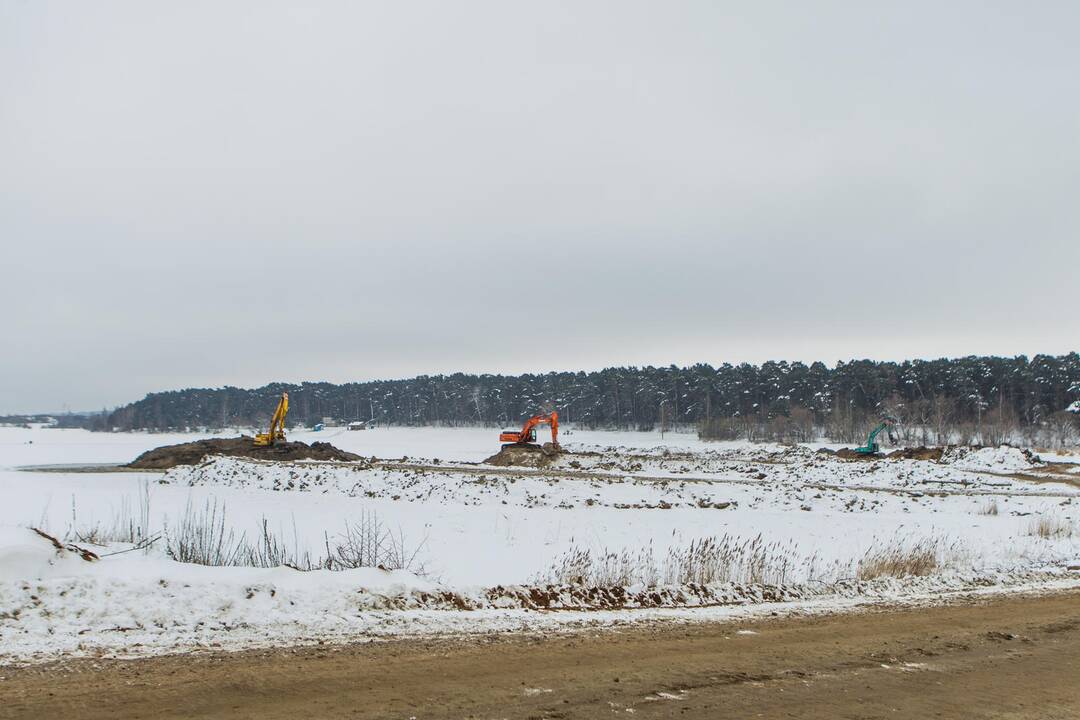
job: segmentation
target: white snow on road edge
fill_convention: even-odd
[[[762,586],[725,586],[727,604],[703,607],[538,611],[498,604],[530,589],[457,589],[454,594],[408,572],[372,569],[300,572],[287,568],[226,568],[191,565],[131,553],[97,562],[86,562],[73,553],[55,550],[49,542],[27,530],[7,529],[0,557],[0,578],[11,578],[13,570],[36,579],[0,580],[0,664],[38,662],[66,657],[143,656],[212,649],[229,651],[273,646],[354,642],[375,639],[511,632],[541,633],[659,621],[708,622],[776,613],[824,612],[851,609],[866,603],[911,603],[963,593],[1031,591],[1080,587],[1080,575],[1052,569],[1040,572],[973,573],[843,584],[820,593]],[[785,602],[768,602],[775,597],[804,598]],[[458,602],[478,609],[452,610]],[[571,592],[563,586],[555,594]]]

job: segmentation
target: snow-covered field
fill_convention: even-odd
[[[569,553],[641,557],[645,551],[661,565],[668,552],[712,536],[737,544],[758,537],[787,561],[782,579],[765,577],[766,590],[737,576],[706,591],[673,589],[657,604],[674,606],[790,599],[820,603],[866,596],[897,598],[995,583],[1028,587],[1034,582],[1080,583],[1069,570],[1080,555],[1080,491],[1073,466],[1047,466],[1016,449],[950,450],[940,460],[844,461],[809,448],[702,442],[692,435],[575,431],[562,438],[570,454],[544,469],[496,467],[478,464],[499,449],[496,429],[383,428],[361,432],[291,433],[289,439],[326,441],[374,460],[354,464],[265,462],[221,458],[164,473],[20,471],[22,467],[125,463],[146,449],[197,438],[193,435],[97,434],[73,430],[0,428],[0,661],[101,652],[132,653],[431,632],[543,629],[567,622],[623,622],[667,612],[686,618],[716,616],[716,609],[537,613],[525,593],[507,587],[546,584]],[[362,568],[346,571],[208,567],[176,562],[165,555],[163,538],[147,549],[106,556],[131,546],[114,542],[100,548],[74,538],[123,525],[145,524],[151,535],[172,532],[210,506],[227,528],[254,540],[264,526],[296,556],[318,558],[356,522],[377,518],[418,573]],[[851,580],[866,553],[921,545],[932,548],[941,565],[930,578],[861,582]],[[105,556],[88,563],[26,529],[31,526]],[[559,590],[546,602],[553,607],[587,606],[581,595]],[[831,588],[815,601],[811,587]],[[1038,533],[1043,519],[1051,531]]]

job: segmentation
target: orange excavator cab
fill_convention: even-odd
[[[549,414],[537,415],[528,419],[520,431],[510,430],[504,430],[500,435],[500,442],[515,445],[525,445],[536,444],[536,427],[540,425],[549,424],[551,428],[552,438],[551,443],[554,448],[559,449],[558,436],[558,412],[553,412]]]

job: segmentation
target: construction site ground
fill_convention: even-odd
[[[169,656],[136,660],[76,660],[0,670],[0,718],[333,718],[660,718],[1074,718],[1080,716],[1080,590],[1045,595],[966,599],[944,606],[870,609],[852,614],[687,625],[663,624],[545,636],[502,634],[464,640],[408,640],[347,645]]]
[[[701,442],[692,437],[573,432],[557,454],[534,449],[501,451],[489,429],[456,428],[294,433],[289,440],[332,443],[351,459],[327,460],[248,456],[202,456],[166,469],[115,472],[141,453],[164,446],[173,459],[199,455],[212,438],[8,428],[0,466],[0,711],[31,716],[211,715],[233,709],[247,716],[342,715],[385,717],[593,717],[611,714],[716,717],[717,707],[744,709],[766,701],[764,718],[802,710],[782,702],[797,691],[824,716],[873,717],[905,689],[920,703],[923,684],[940,683],[971,700],[993,671],[1017,678],[1001,685],[1023,703],[1034,691],[1016,689],[1040,675],[1051,680],[1076,661],[1059,642],[1072,634],[1080,599],[1080,464],[1073,455],[1012,447],[913,448],[874,458],[843,459],[835,447]],[[265,532],[273,559],[187,561],[184,527],[208,527],[246,553]],[[397,544],[357,567],[324,565],[365,523]],[[1041,622],[1031,593],[1074,591]],[[1026,598],[982,624],[985,607],[1003,606],[1009,596]],[[117,705],[84,702],[94,688],[113,698]],[[91,549],[101,560],[90,562],[66,545]],[[868,684],[874,692],[830,707]],[[62,541],[60,550],[30,526]],[[339,698],[325,713],[321,699]],[[985,713],[1013,707],[995,702]]]

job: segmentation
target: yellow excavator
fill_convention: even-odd
[[[254,441],[254,447],[264,447],[271,446],[280,441],[285,441],[285,420],[288,410],[288,393],[284,392],[281,397],[272,418],[268,433],[256,433]]]

